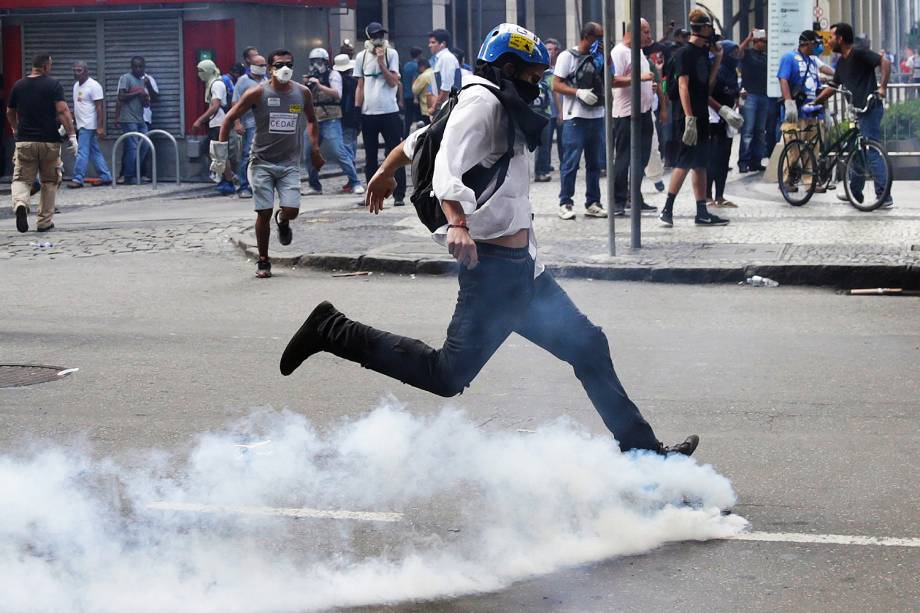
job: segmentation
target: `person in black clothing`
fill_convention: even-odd
[[[723,208],[737,208],[735,204],[723,197],[729,169],[734,135],[738,126],[737,122],[729,123],[734,117],[740,120],[740,115],[736,114],[727,118],[719,116],[719,122],[710,121],[710,162],[707,173],[707,195],[708,205]],[[733,41],[721,41],[723,49],[723,61],[717,74],[710,103],[711,108],[718,111],[724,108],[735,109],[740,94],[737,76],[737,61],[733,55],[737,46]],[[714,117],[710,112],[710,119]]]
[[[37,175],[42,183],[37,228],[40,233],[54,228],[53,218],[56,192],[62,180],[61,170],[61,137],[58,129],[63,124],[72,152],[77,151],[77,139],[72,118],[64,96],[61,84],[49,76],[52,66],[52,57],[47,54],[39,54],[33,60],[31,74],[15,83],[11,91],[6,114],[16,141],[12,182],[12,204],[16,219],[16,225],[19,232],[28,232],[28,217],[33,182]]]
[[[832,36],[830,43],[832,51],[840,54],[833,80],[834,85],[844,85],[852,94],[852,105],[856,108],[865,108],[870,95],[874,93],[884,99],[887,93],[887,87],[891,70],[891,63],[888,58],[865,48],[854,46],[855,39],[852,25],[845,23],[839,23],[831,26]],[[870,104],[866,112],[858,114],[859,128],[862,136],[882,142],[881,125],[884,114],[884,106],[880,100]],[[890,194],[883,194],[887,181],[887,170],[883,161],[877,156],[871,156],[870,163],[872,176],[877,179],[875,183],[876,197],[885,197],[881,207],[888,208],[895,206]],[[851,179],[851,189],[860,199],[866,178],[861,174],[856,174]],[[815,104],[820,104],[835,93],[829,87],[816,98]],[[880,83],[876,78],[876,68],[880,69]]]
[[[706,12],[701,9],[694,9],[690,14],[692,35],[688,44],[677,51],[674,58],[675,65],[673,75],[677,75],[679,98],[675,111],[675,126],[682,135],[680,147],[675,160],[666,202],[658,218],[664,227],[673,227],[673,204],[689,171],[693,169],[692,186],[696,204],[695,224],[703,226],[725,226],[729,221],[710,213],[706,206],[707,167],[709,162],[709,100],[722,59],[723,50],[720,44],[714,40],[715,32],[711,20]],[[710,62],[710,48],[715,56]]]

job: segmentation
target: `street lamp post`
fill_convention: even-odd
[[[614,194],[613,150],[614,146],[612,136],[612,85],[610,51],[612,47],[609,43],[613,40],[614,24],[612,5],[613,0],[603,0],[603,20],[604,30],[603,51],[605,104],[604,127],[606,138],[605,156],[607,171],[606,183],[607,191],[608,235],[608,252],[610,256],[616,256],[615,233],[615,219],[613,214]]]
[[[641,47],[641,31],[640,0],[631,0],[630,16],[631,20],[631,134],[630,169],[629,175],[630,183],[631,215],[631,248],[636,249],[641,248],[641,181],[643,174],[641,158],[641,65],[640,61]],[[608,176],[612,174],[608,168]]]

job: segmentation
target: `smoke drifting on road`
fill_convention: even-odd
[[[390,403],[322,434],[303,416],[287,412],[260,412],[222,432],[203,435],[187,459],[151,453],[140,471],[93,459],[90,454],[52,448],[0,459],[0,491],[4,500],[0,534],[0,609],[16,611],[297,611],[453,596],[499,589],[519,579],[617,555],[646,552],[667,542],[728,537],[747,527],[742,517],[721,517],[717,509],[731,506],[736,498],[727,479],[687,458],[621,454],[610,438],[590,435],[564,420],[540,428],[533,434],[482,431],[457,410],[421,418]],[[329,519],[293,519],[234,514],[170,512],[146,506],[161,500],[209,505],[295,507],[404,513],[402,522],[384,523]],[[273,442],[244,454],[236,443],[264,438]],[[687,498],[697,507],[674,506]]]

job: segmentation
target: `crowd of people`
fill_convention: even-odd
[[[552,37],[543,41],[549,60],[529,107],[547,120],[534,155],[533,182],[553,181],[553,149],[559,164],[558,216],[564,220],[575,220],[576,177],[584,160],[585,184],[583,216],[603,219],[608,213],[601,201],[600,179],[606,171],[606,139],[610,137],[614,149],[612,215],[623,216],[634,205],[643,213],[657,214],[662,225],[672,227],[674,201],[689,173],[696,205],[695,224],[716,227],[730,222],[710,210],[738,207],[725,195],[735,136],[740,138],[735,165],[739,173],[760,173],[779,139],[822,119],[800,114],[800,108],[828,98],[824,80],[845,85],[853,94],[853,104],[860,108],[874,91],[884,98],[894,63],[887,53],[876,54],[858,43],[849,24],[835,24],[827,54],[821,36],[810,29],[800,34],[799,45],[784,55],[776,75],[767,74],[767,31],[756,28],[739,43],[722,39],[706,11],[695,8],[689,15],[689,30],[672,27],[662,40],[654,40],[648,22],[641,20],[639,41],[632,41],[629,31],[605,58],[602,25],[590,21],[582,27],[578,43],[566,50]],[[310,50],[299,86],[309,93],[299,110],[309,110],[310,139],[300,139],[299,165],[307,167],[307,195],[330,193],[322,184],[315,160],[330,160],[339,167],[345,182],[334,193],[362,194],[384,158],[415,129],[428,123],[474,74],[462,50],[454,47],[450,32],[439,28],[428,34],[428,57],[419,46],[411,48],[405,63],[388,40],[388,33],[381,23],[369,23],[364,30],[366,40],[358,53],[347,39],[333,58],[325,47]],[[127,139],[120,169],[108,169],[98,141],[106,135],[105,92],[84,61],[73,63],[72,117],[60,84],[49,76],[53,58],[42,54],[34,60],[32,73],[12,87],[7,115],[17,137],[14,174],[14,205],[19,220],[33,192],[42,192],[38,230],[51,229],[54,194],[62,179],[60,144],[70,142],[76,158],[69,187],[142,182],[136,167],[148,168],[149,148],[137,139]],[[253,90],[268,88],[280,69],[253,47],[246,47],[240,61],[224,72],[210,59],[197,64],[198,76],[205,85],[205,110],[191,126],[207,133],[209,142],[222,142],[221,131],[231,116],[227,163],[210,173],[219,193],[253,199],[257,192],[250,173],[259,129],[254,107],[230,113]],[[114,124],[123,132],[148,133],[159,88],[139,55],[118,80]],[[631,171],[651,180],[666,197],[661,209],[643,200],[633,204],[628,188]],[[880,140],[883,106],[877,103],[860,118],[863,134]],[[640,114],[640,168],[630,169],[631,116]],[[604,69],[611,77],[612,132],[604,130]],[[405,169],[395,170],[394,206],[403,206],[408,192]],[[632,83],[631,50],[634,44],[641,46],[640,82]],[[911,55],[902,59],[899,71],[913,71],[920,61]],[[364,146],[363,177],[359,176],[358,133]],[[640,87],[640,109],[632,109],[631,88]],[[782,96],[769,96],[769,80],[777,79]],[[98,179],[87,178],[89,166],[94,165]],[[285,131],[300,124],[288,116]],[[665,170],[672,170],[666,187]],[[884,206],[894,205],[889,194]]]

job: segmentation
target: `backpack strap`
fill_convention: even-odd
[[[462,178],[463,183],[474,190],[477,202],[494,180],[495,185],[491,195],[495,193],[503,183],[506,178],[511,159],[514,155],[515,135],[515,125],[511,114],[507,108],[502,104],[503,109],[507,116],[507,149],[492,167],[485,167],[478,164],[466,172]],[[495,94],[495,88],[481,83],[473,83],[464,86],[461,90],[478,85],[491,90]],[[496,95],[501,103],[501,98]]]

